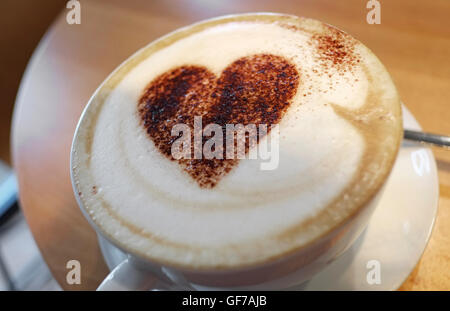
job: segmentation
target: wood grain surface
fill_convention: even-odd
[[[425,1],[412,0],[396,1],[381,1],[381,25],[369,25],[366,21],[366,1],[301,0],[203,1],[125,1],[113,0],[81,1],[81,25],[66,24],[65,9],[52,25],[37,48],[24,76],[16,103],[13,124],[13,162],[18,175],[22,206],[36,241],[54,276],[65,290],[95,289],[108,272],[100,252],[94,232],[83,217],[75,202],[69,178],[69,157],[71,141],[77,121],[90,96],[111,71],[136,50],[162,35],[179,27],[207,18],[230,13],[268,11],[293,14],[315,18],[337,26],[364,42],[384,63],[394,79],[404,102],[427,131],[450,134],[450,1],[443,0]],[[433,149],[438,163],[440,183],[440,197],[438,217],[429,243],[419,263],[400,289],[405,290],[450,290],[450,150]],[[80,260],[82,268],[82,284],[69,286],[66,281],[66,262],[72,259]]]

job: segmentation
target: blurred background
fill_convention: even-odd
[[[395,0],[381,1],[381,25],[370,25],[365,18],[368,12],[366,0],[223,0],[166,0],[162,1],[130,0],[81,0],[81,25],[69,25],[66,20],[68,0],[0,0],[0,7],[0,197],[0,290],[51,290],[68,289],[94,289],[108,272],[99,250],[95,234],[82,217],[73,198],[69,175],[69,159],[70,143],[77,120],[90,95],[113,69],[135,51],[160,36],[178,28],[203,19],[231,13],[263,11],[286,13],[315,18],[337,26],[353,35],[364,43],[380,58],[391,74],[404,101],[426,131],[450,134],[450,1]],[[440,208],[433,235],[421,261],[401,289],[450,289],[450,156],[448,151],[433,149],[437,159],[440,182]],[[80,285],[69,285],[65,282],[66,262],[81,253],[85,254],[82,264],[87,281]],[[25,75],[25,70],[34,51],[36,51]],[[19,185],[21,207],[17,201]]]
[[[41,255],[17,203],[17,184],[11,168],[12,164],[10,141],[12,117],[16,95],[26,66],[35,48],[51,23],[66,4],[64,1],[49,0],[43,1],[36,5],[31,1],[23,1],[5,0],[0,2],[0,58],[1,62],[0,81],[1,102],[0,107],[0,259],[0,290],[59,290],[59,286],[53,278]]]

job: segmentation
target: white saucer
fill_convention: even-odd
[[[414,268],[421,256],[429,239],[437,212],[439,191],[436,164],[434,157],[431,151],[421,145],[403,142],[399,154],[383,195],[373,215],[367,228],[351,248],[307,283],[291,288],[291,290],[395,290],[401,285]],[[99,235],[99,244],[106,263],[112,271],[127,255]],[[405,128],[420,130],[420,126],[409,111],[403,106]]]

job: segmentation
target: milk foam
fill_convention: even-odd
[[[293,29],[278,21],[270,22],[245,19],[218,24],[196,32],[156,51],[148,56],[131,68],[111,90],[105,85],[86,112],[77,135],[80,142],[74,144],[73,165],[74,179],[81,201],[93,222],[107,235],[129,250],[151,259],[185,267],[232,267],[257,263],[280,255],[302,246],[352,214],[362,204],[339,204],[350,200],[345,194],[349,186],[366,189],[355,180],[355,176],[363,176],[365,181],[375,181],[369,191],[376,191],[395,157],[400,123],[399,104],[395,89],[388,75],[380,63],[363,45],[356,41],[355,50],[361,62],[344,72],[332,67],[325,72],[311,38],[314,33],[324,33],[330,30],[319,22],[305,19],[290,21],[302,27]],[[297,67],[300,78],[299,87],[286,114],[280,122],[279,154],[279,167],[271,171],[259,170],[262,159],[244,159],[212,189],[201,188],[174,161],[170,161],[160,153],[143,128],[136,110],[138,100],[148,83],[170,69],[187,64],[204,66],[219,77],[224,68],[240,57],[261,53],[283,56]],[[384,155],[374,157],[367,155],[370,133],[355,125],[355,121],[344,117],[336,107],[352,112],[363,111],[368,99],[369,89],[375,84],[383,85],[377,88],[377,108],[361,115],[361,123],[370,123],[375,116],[383,115],[383,130],[377,133]],[[328,220],[306,228],[299,233],[284,239],[287,228],[300,228],[306,221],[327,214]]]

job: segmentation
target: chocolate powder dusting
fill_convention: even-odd
[[[320,61],[321,65],[325,70],[334,68],[342,72],[347,70],[351,71],[354,66],[360,62],[360,55],[355,50],[356,40],[345,33],[329,25],[325,33],[314,34],[310,39],[310,43],[316,47],[318,53],[317,57]]]
[[[153,80],[145,89],[138,103],[138,111],[144,128],[161,153],[173,161],[177,161],[182,168],[203,188],[212,188],[238,163],[238,159],[226,159],[225,128],[226,124],[256,125],[259,140],[265,133],[259,133],[259,124],[266,124],[269,134],[271,125],[279,123],[297,90],[299,82],[299,75],[294,65],[282,57],[268,54],[259,54],[238,59],[228,66],[218,78],[205,67],[190,65],[181,66],[164,73]],[[202,116],[202,129],[211,123],[220,125],[223,129],[223,146],[216,146],[223,155],[223,159],[194,159],[194,120],[195,116]],[[191,159],[181,159],[177,160],[172,157],[171,150],[172,144],[180,137],[170,135],[173,126],[181,123],[188,125],[191,130]],[[245,138],[245,152],[247,153],[251,146],[249,140]],[[210,137],[202,137],[202,147]]]

